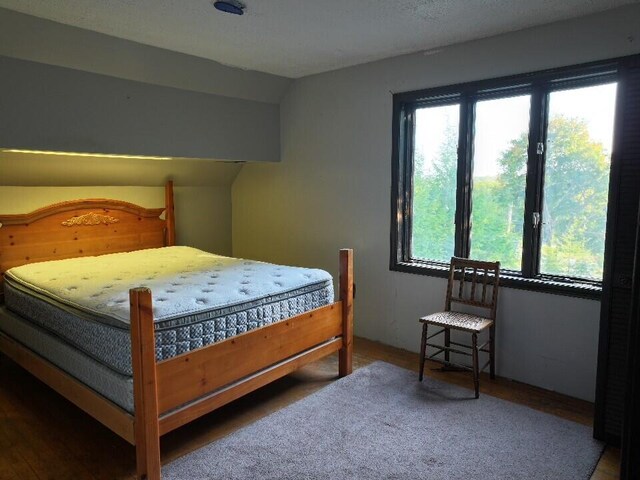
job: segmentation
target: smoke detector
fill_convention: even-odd
[[[218,10],[227,13],[238,15],[243,15],[245,7],[243,4],[236,0],[217,0],[212,2],[214,7]]]

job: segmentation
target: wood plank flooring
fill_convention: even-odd
[[[0,480],[108,480],[135,479],[134,448],[37,380],[4,356],[0,355]],[[162,438],[162,461],[166,463],[204,445],[316,391],[336,379],[338,363],[336,355],[309,365],[303,369],[167,435]],[[487,377],[481,377],[481,394],[491,395],[591,426],[593,413],[593,404],[501,378],[491,382]],[[359,368],[380,359],[417,372],[418,354],[357,338],[354,343],[354,369]],[[611,480],[619,477],[619,450],[607,448],[591,480]],[[425,382],[431,377],[472,388],[472,382],[468,372],[439,372],[435,364],[427,364]]]

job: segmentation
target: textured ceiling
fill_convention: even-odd
[[[216,12],[209,0],[0,0],[0,6],[20,12],[146,44],[214,60],[227,65],[295,78],[411,52],[421,51],[602,11],[640,0],[242,0],[247,6],[245,15],[237,16]]]

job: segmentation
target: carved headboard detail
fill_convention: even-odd
[[[86,214],[72,217],[62,222],[61,224],[68,227],[73,226],[89,226],[103,224],[107,225],[119,222],[119,219],[109,215],[99,214],[92,212]]]
[[[166,246],[175,244],[175,226],[172,182],[168,182],[165,188],[165,207],[149,209],[123,201],[107,199],[85,199],[68,201],[47,206],[26,214],[0,215],[0,286],[5,271],[13,267],[34,262],[129,251]],[[160,218],[164,211],[166,218]],[[3,292],[0,287],[0,300]]]

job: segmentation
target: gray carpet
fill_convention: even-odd
[[[426,378],[422,385],[417,380],[417,374],[382,362],[376,362],[271,415],[175,461],[163,468],[163,479],[296,479],[519,479],[589,479],[603,449],[602,443],[592,439],[591,428],[486,395],[474,400],[472,391]]]

